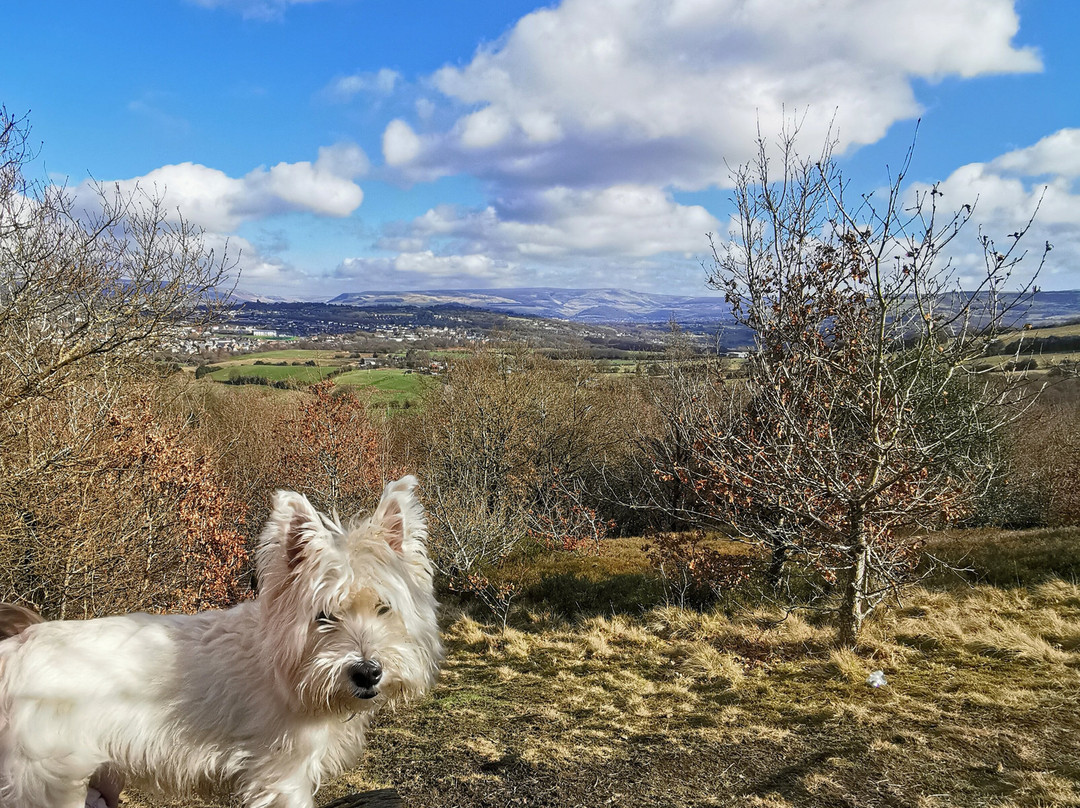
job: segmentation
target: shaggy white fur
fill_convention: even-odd
[[[279,491],[257,549],[260,596],[231,609],[186,616],[127,615],[93,620],[39,623],[0,643],[0,804],[6,808],[82,808],[93,803],[88,794],[114,808],[125,780],[169,794],[225,788],[240,796],[248,808],[311,808],[320,781],[356,763],[370,719],[380,707],[420,696],[433,685],[441,658],[431,566],[426,551],[427,523],[411,476],[387,485],[377,510],[368,518],[355,518],[346,525],[317,512],[303,495]]]

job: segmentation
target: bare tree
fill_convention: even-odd
[[[0,107],[0,412],[146,356],[181,321],[195,322],[211,318],[224,297],[216,289],[230,280],[231,260],[206,248],[201,231],[179,216],[170,216],[160,200],[138,191],[130,195],[98,186],[94,200],[76,199],[64,188],[31,180],[24,171],[33,155],[28,143],[29,129],[24,119],[16,119]]]
[[[973,364],[997,333],[1027,310],[1036,272],[1021,280],[1015,272],[1024,255],[1019,245],[1030,221],[1000,251],[991,239],[979,237],[985,263],[975,280],[961,281],[949,257],[973,212],[971,205],[943,215],[939,188],[909,194],[904,186],[911,152],[881,198],[869,193],[853,199],[827,145],[815,160],[798,156],[793,133],[784,133],[776,149],[759,137],[757,159],[733,172],[739,227],[726,244],[714,244],[708,284],[724,292],[737,322],[753,331],[755,343],[741,380],[716,378],[716,391],[685,425],[694,456],[673,471],[698,493],[697,506],[740,538],[763,546],[772,555],[774,579],[790,563],[808,568],[840,590],[835,606],[840,643],[853,646],[863,621],[883,599],[910,578],[919,559],[920,533],[962,512],[972,495],[993,476],[989,441],[1023,409],[1026,388],[1006,376],[977,370]]]
[[[222,603],[235,594],[228,576],[243,556],[231,514],[222,515],[227,494],[197,448],[188,444],[186,426],[163,426],[139,408],[149,389],[137,384],[165,339],[181,324],[207,322],[225,300],[217,288],[229,281],[231,262],[207,249],[200,231],[181,218],[169,215],[157,198],[98,187],[95,200],[77,199],[63,187],[32,180],[26,173],[34,157],[28,124],[0,107],[0,481],[0,585],[7,598],[29,598],[52,614],[80,610],[89,615],[118,606],[157,608],[167,602]],[[219,556],[223,565],[193,561]],[[197,570],[222,574],[204,581]]]

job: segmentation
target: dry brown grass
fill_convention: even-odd
[[[448,618],[449,657],[440,688],[418,712],[391,717],[378,728],[361,771],[336,786],[398,785],[409,804],[429,806],[576,805],[1080,805],[1078,730],[1080,588],[1058,581],[1023,591],[984,587],[947,593],[917,589],[900,610],[872,624],[858,653],[833,650],[829,631],[794,616],[777,624],[756,613],[734,618],[659,608],[635,619],[621,616],[568,623],[535,613],[504,633],[459,613]],[[877,691],[864,683],[868,672],[884,669],[890,685]]]
[[[401,791],[405,805],[444,808],[474,806],[757,806],[763,808],[822,806],[1001,806],[1080,806],[1080,586],[1052,577],[1009,588],[957,585],[915,589],[895,609],[871,622],[857,651],[835,651],[831,632],[811,618],[758,611],[701,613],[657,606],[644,612],[568,619],[542,606],[523,610],[505,631],[456,608],[444,615],[448,654],[441,681],[431,698],[414,709],[380,717],[361,768],[326,787],[322,800],[353,790],[392,786]],[[889,685],[871,689],[865,677],[876,669],[884,670]]]

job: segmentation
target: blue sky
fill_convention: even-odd
[[[1080,4],[1068,0],[566,0],[546,6],[509,0],[441,4],[416,0],[99,0],[95,3],[44,0],[7,4],[0,62],[0,100],[13,115],[28,112],[42,154],[34,168],[80,193],[92,179],[154,189],[206,231],[208,242],[241,248],[244,290],[313,299],[344,291],[527,286],[622,287],[647,291],[704,294],[705,232],[728,232],[727,166],[749,158],[758,122],[767,133],[778,129],[785,110],[804,114],[802,141],[815,148],[835,115],[846,169],[857,187],[874,189],[903,154],[921,117],[913,180],[944,183],[948,202],[978,200],[979,222],[991,233],[1010,233],[1025,220],[1044,186],[1049,187],[1031,244],[1055,243],[1041,282],[1045,288],[1080,288],[1080,57],[1073,41],[1080,28]],[[975,229],[961,262],[974,260]]]

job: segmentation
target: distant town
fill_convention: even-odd
[[[172,356],[186,360],[200,358],[212,361],[228,355],[272,349],[286,342],[302,347],[369,352],[402,352],[403,346],[421,350],[441,350],[471,347],[501,338],[522,341],[551,352],[595,358],[623,358],[629,355],[654,354],[666,350],[671,338],[670,327],[653,324],[605,325],[490,311],[462,306],[357,306],[322,303],[255,303],[230,306],[205,324],[194,323],[178,327],[163,348]],[[701,350],[716,342],[706,334],[696,333],[687,336]]]
[[[680,299],[626,292],[619,306],[612,305],[612,290],[500,290],[499,296],[470,293],[411,293],[394,303],[389,295],[356,295],[332,302],[236,301],[203,322],[177,327],[164,347],[168,355],[184,361],[216,361],[226,356],[268,350],[288,344],[292,347],[336,350],[368,354],[401,354],[404,347],[427,352],[468,348],[492,341],[521,341],[555,356],[607,359],[641,358],[660,354],[671,346],[674,331],[689,349],[735,358],[743,357],[753,340],[749,331],[735,322],[717,299],[694,298]],[[1080,317],[1080,292],[1040,292],[1012,328],[1046,328],[1074,322]],[[1072,335],[1048,334],[1038,338],[1039,346],[1048,353],[1080,349]],[[990,354],[1008,348],[991,344]],[[600,320],[600,309],[609,320]]]

